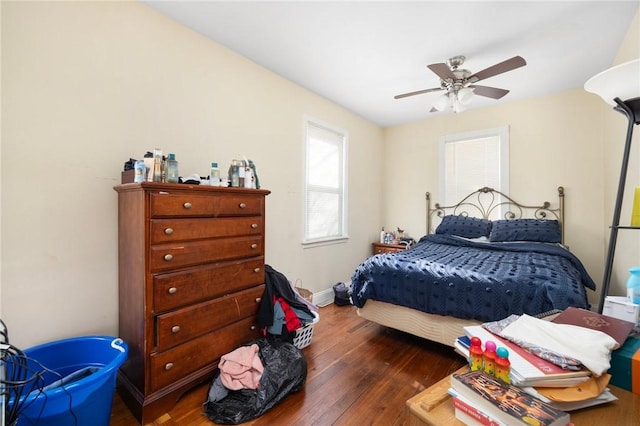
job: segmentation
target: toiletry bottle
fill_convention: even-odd
[[[162,182],[162,169],[163,157],[162,150],[157,148],[154,151],[154,158],[153,181],[156,182]]]
[[[166,182],[173,183],[178,183],[179,179],[178,168],[178,162],[175,158],[175,154],[170,153],[168,158],[166,162]]]
[[[496,345],[494,341],[489,340],[485,342],[485,349],[483,353],[483,369],[485,373],[491,376],[495,376],[496,349]]]
[[[245,164],[244,160],[240,160],[237,162],[238,166],[238,187],[245,187]]]
[[[252,172],[251,168],[247,165],[245,165],[245,173],[244,184],[244,188],[254,188],[253,183],[253,179]]]
[[[510,362],[508,358],[508,351],[505,347],[500,347],[496,350],[495,373],[495,377],[505,383],[509,384],[511,383],[510,376]]]
[[[231,182],[231,187],[239,187],[239,166],[237,161],[236,160],[232,160],[232,162],[230,170],[230,174],[229,178]]]
[[[471,371],[479,371],[483,370],[483,351],[481,345],[481,339],[475,336],[470,339],[469,355],[469,359],[468,359]]]
[[[627,296],[628,301],[636,304],[640,304],[640,266],[636,266],[629,269],[630,274],[626,282]]]
[[[220,170],[218,166],[218,163],[214,162],[211,163],[210,181],[211,182],[209,182],[211,186],[219,186],[220,184]]]
[[[137,160],[134,165],[134,182],[144,182],[146,179],[146,170],[145,161],[143,160]]]

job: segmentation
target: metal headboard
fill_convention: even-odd
[[[434,217],[442,218],[446,215],[461,215],[489,219],[496,210],[505,207],[507,211],[502,215],[503,219],[533,218],[542,219],[557,219],[561,229],[561,243],[564,243],[564,188],[561,186],[557,188],[559,201],[557,208],[552,208],[549,202],[545,201],[540,205],[529,206],[515,201],[505,194],[492,188],[484,187],[469,194],[456,204],[449,206],[443,206],[436,202],[433,209],[431,205],[430,193],[426,191],[427,217],[427,234],[434,233]]]

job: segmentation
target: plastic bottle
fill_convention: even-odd
[[[145,161],[143,160],[137,160],[134,165],[134,182],[144,182],[146,179],[146,170]]]
[[[503,347],[499,347],[496,351],[496,360],[495,377],[500,380],[508,384],[512,383],[511,382],[510,377],[510,362],[508,359],[508,350]]]
[[[496,343],[490,340],[489,340],[485,342],[485,349],[483,353],[483,368],[485,373],[492,376],[495,376],[496,349]]]
[[[163,155],[161,149],[156,148],[154,151],[154,159],[153,182],[162,182],[163,162]]]
[[[238,163],[238,187],[245,187],[245,165],[243,160],[239,160]]]
[[[232,160],[232,161],[229,172],[229,179],[231,183],[231,187],[239,187],[239,167],[236,160]]]
[[[218,163],[214,162],[211,163],[210,181],[211,182],[209,182],[211,186],[220,186],[220,170],[218,166]]]
[[[175,154],[170,153],[166,162],[166,182],[173,183],[179,183],[178,162],[175,158]]]
[[[469,359],[468,359],[471,371],[483,370],[483,352],[481,344],[481,339],[477,337],[471,337],[470,341],[469,354]]]
[[[635,304],[640,304],[640,266],[636,266],[629,269],[630,275],[626,283],[627,292],[627,296],[628,300]]]
[[[244,188],[253,188],[253,179],[252,172],[251,168],[247,165],[243,168],[245,168],[244,179]]]
[[[386,234],[385,233],[384,228],[383,226],[380,232],[380,237],[379,241],[382,245],[383,244],[385,243],[385,238]]]

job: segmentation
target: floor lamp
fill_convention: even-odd
[[[613,106],[615,110],[625,115],[628,120],[628,125],[619,182],[611,228],[604,274],[598,309],[601,314],[603,310],[605,299],[609,291],[618,230],[622,228],[632,228],[620,226],[620,215],[626,178],[634,126],[640,123],[640,58],[613,67],[598,74],[587,81],[584,86],[587,91],[599,95],[604,101]]]

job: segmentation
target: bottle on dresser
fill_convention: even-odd
[[[175,158],[175,154],[170,153],[166,162],[166,182],[173,183],[178,183],[179,181],[178,162]]]
[[[218,163],[212,161],[211,165],[210,180],[209,182],[211,186],[220,186],[220,170],[218,166]]]
[[[154,155],[153,160],[154,158],[153,169],[153,182],[163,182],[163,157],[162,150],[157,147],[154,151]]]

